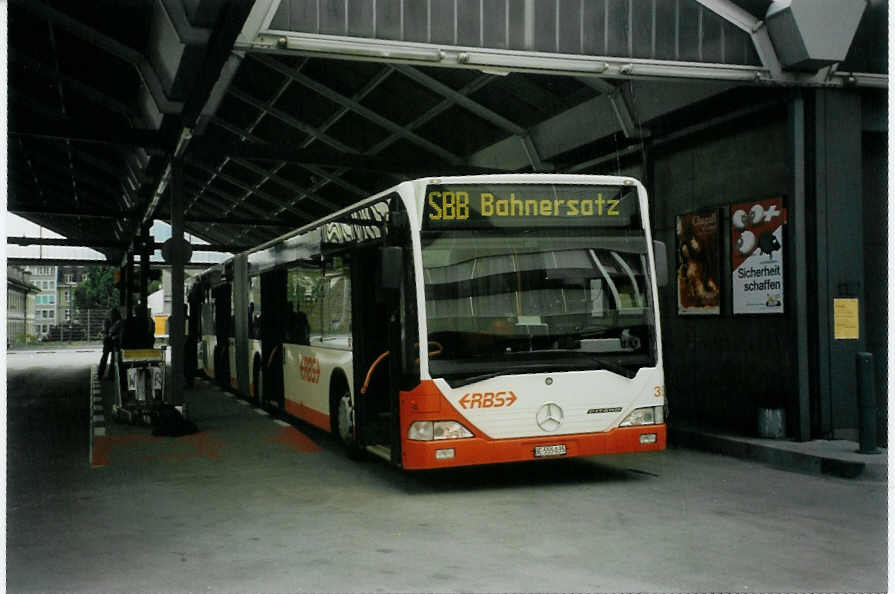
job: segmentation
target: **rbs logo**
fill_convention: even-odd
[[[319,383],[320,373],[320,367],[318,359],[315,357],[308,357],[302,354],[300,364],[300,376],[304,381],[315,384]]]
[[[479,393],[466,393],[459,401],[460,405],[465,409],[480,408],[486,408],[507,407],[511,406],[516,402],[517,398],[512,391],[503,391],[494,393],[493,392]]]

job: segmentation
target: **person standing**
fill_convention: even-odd
[[[115,307],[110,309],[103,323],[103,351],[100,363],[98,369],[98,376],[103,379],[105,378],[107,363],[111,354],[114,366],[115,351],[117,348],[117,339],[121,325],[119,309]]]

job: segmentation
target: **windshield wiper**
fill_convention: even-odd
[[[551,368],[565,371],[580,370],[580,365],[572,365],[562,362],[538,363],[523,370],[511,368],[457,379],[445,380],[452,388],[456,388],[504,375],[511,375],[521,373],[538,373],[550,371]],[[630,379],[637,375],[634,371],[610,360],[589,355],[588,359],[596,363],[603,369]]]
[[[625,377],[631,379],[637,374],[629,368],[623,366],[616,362],[603,358],[591,355],[588,357],[598,364],[604,369]]]
[[[510,373],[513,371],[509,370],[502,370],[500,371],[492,372],[464,378],[457,380],[452,380],[446,382],[453,388],[459,387],[482,381]]]

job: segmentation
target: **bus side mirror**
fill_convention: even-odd
[[[397,246],[386,246],[379,248],[380,263],[379,280],[379,287],[383,289],[388,289],[397,290],[401,288],[403,273],[403,266],[404,260],[402,248]]]
[[[654,241],[653,244],[656,272],[656,278],[657,286],[662,287],[666,286],[668,283],[668,262],[666,246],[663,242],[658,241]]]

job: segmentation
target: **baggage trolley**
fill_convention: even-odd
[[[165,401],[166,377],[164,349],[122,349],[116,367],[116,393],[113,411],[116,419],[133,423],[151,424],[151,414],[154,408]]]

